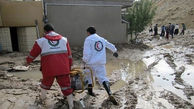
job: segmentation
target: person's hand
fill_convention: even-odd
[[[113,56],[117,58],[118,57],[118,53],[116,52],[112,54],[114,55]]]

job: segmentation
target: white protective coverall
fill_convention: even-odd
[[[117,50],[115,46],[111,43],[109,42],[105,39],[96,34],[93,34],[89,36],[85,39],[84,45],[83,56],[83,60],[86,64],[86,66],[89,66],[93,71],[93,76],[97,77],[98,80],[101,85],[104,81],[109,81],[107,77],[106,76],[106,71],[105,67],[106,61],[106,48],[110,49],[113,53],[117,52]],[[92,84],[91,77],[87,77],[88,83],[88,84]]]

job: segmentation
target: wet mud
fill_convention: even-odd
[[[175,36],[175,38],[169,40],[151,37],[145,37],[147,34],[141,34],[139,44],[118,44],[116,48],[119,48],[119,58],[117,59],[113,57],[111,52],[107,51],[107,63],[106,65],[107,75],[110,80],[111,88],[114,96],[119,104],[115,106],[111,103],[107,94],[103,87],[99,85],[97,79],[95,82],[94,93],[98,96],[96,97],[89,96],[85,90],[83,93],[74,93],[74,109],[183,109],[194,109],[194,103],[194,66],[193,62],[194,56],[193,36],[188,34],[183,37],[181,36]],[[40,88],[39,86],[42,76],[39,70],[40,66],[40,56],[32,63],[27,71],[19,71],[9,70],[17,66],[21,66],[24,62],[25,53],[10,53],[8,54],[0,54],[0,108],[3,109],[68,109],[66,98],[62,96],[60,89],[56,82],[53,85],[47,95],[47,99],[43,105],[39,100],[40,92]],[[72,48],[73,58],[74,56],[74,67],[83,66],[81,61],[82,53],[82,48]]]

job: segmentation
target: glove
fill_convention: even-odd
[[[116,52],[112,54],[114,55],[113,56],[117,58],[118,57],[118,53]]]

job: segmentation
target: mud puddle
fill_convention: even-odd
[[[125,59],[109,59],[106,65],[107,73],[109,80],[110,78],[111,89],[114,94],[119,102],[120,102],[119,106],[116,106],[116,107],[109,101],[108,100],[108,96],[106,92],[103,87],[96,83],[95,87],[94,88],[94,92],[98,95],[97,98],[88,97],[88,96],[86,93],[87,91],[81,94],[77,94],[76,93],[75,98],[78,102],[82,97],[84,99],[84,103],[86,106],[86,108],[101,108],[99,107],[108,108],[106,107],[115,108],[125,108],[130,106],[128,104],[135,99],[137,98],[130,95],[134,93],[129,87],[128,89],[129,83],[134,81],[132,80],[139,77],[138,75],[142,73],[146,68],[145,64],[141,61],[136,62]],[[42,78],[41,72],[37,70],[30,70],[26,72],[11,72],[11,74],[13,74],[17,77],[21,78],[22,79],[29,79],[37,81]],[[126,95],[126,93],[129,93],[129,95]],[[134,107],[136,103],[135,103],[131,105],[134,105]],[[129,96],[131,96],[130,98],[129,100]]]
[[[30,70],[32,71],[20,72],[13,72],[9,73],[12,74],[17,77],[24,79],[29,79],[36,80],[36,81],[41,79],[42,77],[42,75],[40,71],[36,71]]]
[[[94,90],[94,93],[96,93],[97,97],[92,97],[87,95],[87,90],[80,94],[76,93],[75,95],[76,109],[82,109],[80,106],[79,100],[82,99],[86,109],[96,109],[100,108],[105,109],[136,109],[134,108],[143,109],[171,109],[178,108],[190,109],[194,108],[194,89],[193,91],[194,83],[194,71],[194,65],[192,61],[194,49],[182,46],[176,45],[176,43],[172,41],[160,40],[155,40],[153,41],[149,41],[146,43],[154,48],[151,50],[143,51],[134,49],[132,50],[126,48],[119,52],[119,59],[111,58],[113,54],[107,54],[107,66],[106,64],[108,78],[110,79],[111,89],[116,99],[118,100],[119,104],[118,106],[113,105],[108,99],[108,96],[106,92],[103,87],[96,83]],[[25,101],[25,97],[28,96],[26,91],[28,88],[34,98],[30,101],[29,99],[30,104],[38,107],[34,102],[38,96],[39,91],[37,90],[38,84],[37,86],[38,81],[41,77],[41,72],[38,70],[39,66],[31,65],[37,67],[26,72],[14,72],[14,75],[18,77],[28,79],[35,80],[33,87],[28,87],[31,82],[27,84],[26,86],[18,80],[21,85],[21,90],[23,86],[27,87],[23,91],[24,94],[21,94],[23,98],[17,98]],[[48,95],[50,99],[52,98],[51,102],[58,105],[55,108],[59,109],[63,107],[67,107],[66,104],[62,98],[62,94],[60,93],[60,89],[55,83]],[[11,93],[5,94],[10,89],[2,89],[0,95],[2,97],[1,104],[4,104],[11,101],[9,99],[16,96]],[[80,60],[76,60],[75,63],[77,66],[81,66]],[[25,104],[25,108],[30,107],[29,104]],[[7,81],[3,88],[5,88],[9,81]],[[18,94],[17,89],[13,89],[16,90],[15,94]],[[4,79],[0,79],[0,81],[4,81]],[[17,85],[13,87],[18,88]],[[13,99],[12,102],[16,103]],[[6,98],[2,96],[6,95]],[[9,88],[13,86],[7,87]]]
[[[153,78],[153,80],[150,85],[151,85],[153,90],[155,91],[155,95],[154,95],[157,99],[156,101],[160,99],[167,101],[167,105],[166,103],[157,102],[164,106],[161,106],[167,108],[168,108],[172,106],[172,108],[193,108],[194,106],[194,88],[193,90],[194,83],[193,79],[194,69],[194,65],[192,64],[192,60],[193,59],[189,58],[193,56],[189,54],[192,54],[193,50],[192,48],[185,47],[181,45],[176,45],[176,42],[172,41],[159,40],[155,40],[153,44],[153,42],[149,42],[149,44],[154,46],[155,45],[157,45],[152,50],[148,51],[144,54],[144,56],[143,60],[148,68],[148,72],[150,72]],[[184,54],[188,54],[188,56],[186,55]]]
[[[143,61],[140,61],[136,62],[125,59],[116,59],[112,60],[108,60],[108,61],[106,65],[107,76],[111,76],[114,72],[118,73],[117,77],[119,75],[118,79],[122,81],[119,82],[123,83],[127,83],[129,79],[129,76],[134,78],[132,79],[134,79],[141,73],[146,69],[146,67]],[[9,74],[14,74],[14,76],[24,79],[28,79],[39,80],[42,78],[42,75],[40,71],[38,70],[28,70],[30,71],[25,71],[19,72],[21,71],[16,72],[12,72]],[[112,78],[113,77],[109,78],[112,79]],[[81,64],[80,66],[82,66]],[[115,78],[114,79],[115,81]]]
[[[183,91],[184,90],[179,90],[185,87],[181,85],[180,85],[175,82],[175,75],[173,75],[175,71],[164,61],[166,60],[160,60],[162,61],[158,61],[160,62],[155,66],[154,67],[151,71],[154,80],[152,84],[154,88],[156,91],[160,91],[167,90],[172,92],[180,97],[185,100],[191,103],[192,103],[193,99],[192,101],[188,100]]]
[[[105,90],[96,82],[95,89],[94,87],[94,92],[98,95],[97,98],[94,98],[87,96],[86,92],[81,94],[76,94],[75,98],[78,102],[82,98],[84,98],[84,103],[87,108],[95,108],[93,107],[99,108],[103,107],[104,108],[118,108],[123,109],[129,107],[144,108],[148,108],[152,109],[160,107],[161,108],[173,108],[174,106],[170,103],[169,103],[167,99],[161,98],[161,92],[165,91],[169,91],[176,95],[181,99],[189,103],[193,104],[193,97],[191,96],[189,100],[182,89],[186,87],[183,85],[177,84],[175,80],[175,74],[174,76],[175,71],[165,60],[165,59],[160,56],[158,57],[152,56],[149,58],[145,58],[142,60],[137,61],[133,61],[125,59],[109,59],[106,65],[107,74],[110,80],[111,85],[111,89],[115,96],[119,102],[119,106],[115,106],[108,101],[108,97]],[[18,72],[12,73],[16,76],[24,79],[28,79],[37,80],[41,79],[41,72],[37,70],[33,70],[25,72]],[[188,67],[185,71],[188,75],[184,75],[183,78],[192,78],[191,69],[190,71]],[[151,67],[150,71],[147,71],[152,63],[156,63]],[[129,102],[133,101],[137,101],[133,103],[129,106]],[[194,82],[191,79],[190,83]]]

